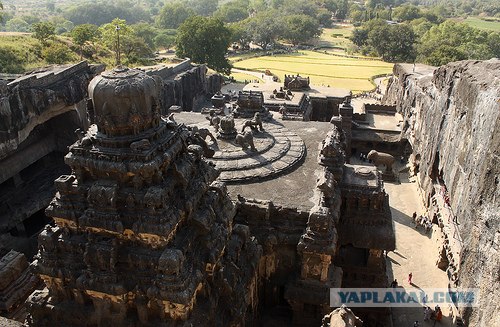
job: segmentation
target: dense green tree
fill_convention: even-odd
[[[332,13],[325,8],[319,8],[316,18],[320,24],[324,26],[325,27],[331,27],[332,23]]]
[[[74,28],[74,24],[70,21],[61,16],[54,16],[49,20],[54,24],[55,28],[55,33],[59,35],[65,33],[69,32]]]
[[[418,46],[419,61],[438,66],[453,61],[467,59],[476,59],[481,60],[488,59],[495,56],[495,48],[490,46],[490,40],[495,39],[494,34],[479,30],[465,24],[448,20],[441,24],[434,26],[423,35]]]
[[[150,47],[151,49],[155,48],[155,44],[154,39],[158,34],[159,33],[157,29],[150,24],[146,23],[142,22],[144,23],[137,23],[129,26],[133,29],[133,30],[136,36],[142,38],[149,48]]]
[[[180,2],[176,2],[172,3],[166,3],[161,10],[159,15],[156,21],[157,25],[161,28],[172,29],[178,28],[186,19],[195,14],[194,11],[185,4]]]
[[[31,26],[32,36],[37,39],[43,44],[46,45],[49,39],[54,37],[55,33],[55,25],[51,22],[38,22],[40,23],[36,23]]]
[[[175,33],[165,32],[161,32],[154,38],[155,48],[158,49],[162,48],[166,49],[170,49],[175,43],[176,36]]]
[[[493,57],[500,58],[500,33],[496,32],[490,32],[487,39],[487,42],[491,51],[493,55]]]
[[[263,12],[269,9],[266,0],[250,0],[249,3],[249,11],[252,13],[256,13]]]
[[[205,63],[211,68],[219,72],[229,75],[231,66],[226,57],[227,50],[230,44],[231,32],[220,19],[214,18],[207,18],[200,16],[194,16],[189,18],[179,27],[176,42],[177,55],[180,57],[190,57],[194,62]]]
[[[283,37],[288,40],[294,45],[308,41],[313,38],[319,36],[321,33],[321,29],[319,24],[317,20],[307,15],[300,14],[298,15],[291,15],[283,17],[284,29]]]
[[[405,5],[397,7],[393,10],[393,14],[392,15],[395,20],[402,21],[409,21],[422,17],[422,15],[421,11],[417,6],[410,4],[405,4]]]
[[[20,17],[30,25],[32,25],[41,21],[39,17],[34,15],[24,15]]]
[[[426,19],[427,18],[421,17],[423,18],[416,19],[411,21],[410,23],[413,28],[416,35],[419,39],[429,30],[435,25]]]
[[[361,28],[358,28],[354,29],[351,36],[350,35],[350,40],[356,45],[359,47],[365,46],[367,44],[368,40],[368,35],[369,31],[367,29]]]
[[[69,48],[65,45],[58,42],[53,42],[45,47],[42,51],[42,56],[48,64],[64,64],[70,62],[73,58]]]
[[[249,30],[248,25],[248,20],[245,20],[234,23],[230,25],[229,26],[231,33],[231,42],[236,43],[240,45],[242,49],[248,49],[249,45],[252,40],[252,35]]]
[[[24,70],[24,63],[22,59],[24,57],[19,53],[14,48],[10,47],[1,46],[0,49],[0,73],[22,73]]]
[[[71,31],[71,35],[74,43],[80,47],[81,59],[83,56],[83,52],[84,46],[87,42],[91,42],[96,39],[99,35],[98,26],[91,24],[83,24],[77,26]]]
[[[270,11],[261,12],[256,15],[249,20],[247,26],[249,32],[252,36],[252,41],[263,49],[266,50],[268,46],[273,45],[276,41],[283,33],[283,25],[278,11],[274,10],[268,10]]]
[[[303,15],[307,15],[311,17],[316,18],[318,13],[319,7],[316,3],[311,1],[295,0],[287,0],[280,9],[283,16],[290,15],[297,15],[301,14]]]
[[[212,15],[217,9],[218,5],[218,0],[188,0],[187,2],[187,6],[192,9],[194,10],[194,11],[197,15],[208,16]]]
[[[413,62],[415,58],[415,50],[414,46],[416,38],[412,27],[407,24],[401,24],[393,25],[387,24],[385,20],[379,19],[374,19],[364,23],[361,27],[354,30],[350,40],[359,47],[361,47],[364,53],[370,53],[374,51],[386,61],[397,62]]]
[[[16,17],[14,17],[6,22],[5,29],[6,31],[17,32],[29,32],[30,30],[30,26],[27,22],[20,18]]]
[[[97,25],[99,26],[110,22],[115,18],[119,17],[132,24],[141,21],[149,21],[150,15],[141,7],[136,5],[130,4],[129,5],[114,3],[112,1],[100,2],[92,2],[88,1],[68,8],[64,12],[64,17],[71,21],[76,25],[84,24],[88,23]]]
[[[337,9],[335,13],[334,14],[336,18],[340,19],[344,19],[348,16],[349,10],[349,5],[348,0],[337,0]]]
[[[248,0],[237,0],[235,1],[231,1],[224,4],[214,13],[214,17],[215,16],[228,23],[233,22],[237,22],[247,18],[249,16],[248,9]]]
[[[117,45],[118,35],[120,38],[120,40],[124,38],[131,37],[133,36],[133,31],[131,27],[127,24],[126,20],[115,18],[109,23],[103,25],[99,27],[98,31],[99,31],[101,43],[113,51],[117,51]]]
[[[386,24],[377,27],[371,30],[368,34],[368,42],[384,60],[391,62],[414,62],[416,55],[414,46],[415,42],[415,35],[411,26],[405,24],[391,25]]]
[[[54,12],[55,10],[55,2],[52,0],[46,2],[46,7],[49,12]]]

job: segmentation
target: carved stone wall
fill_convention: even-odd
[[[457,229],[461,239],[461,255],[453,261],[460,266],[456,281],[460,287],[477,287],[481,289],[481,298],[479,306],[462,312],[469,326],[493,326],[499,323],[498,305],[500,290],[498,275],[500,268],[499,245],[500,177],[500,60],[492,59],[487,61],[465,61],[452,63],[438,68],[417,66],[415,73],[407,65],[395,65],[393,78],[386,93],[385,104],[395,104],[405,120],[404,132],[413,148],[413,163],[418,172],[419,182],[426,204],[430,204],[436,185],[446,190],[450,209],[457,218],[458,224],[451,224]]]
[[[163,109],[161,114],[166,114],[166,111],[170,106],[175,105],[182,107],[184,111],[199,111],[201,108],[201,103],[205,100],[221,90],[223,79],[222,75],[218,74],[209,74],[206,65],[201,65],[195,66],[188,61],[186,61],[172,68],[165,68],[146,71],[149,76],[159,76],[163,84],[160,99]]]

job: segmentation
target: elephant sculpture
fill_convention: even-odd
[[[385,153],[379,152],[375,150],[371,150],[366,157],[370,160],[376,165],[379,166],[377,165],[383,164],[386,168],[386,172],[392,172],[392,166],[395,161],[395,158],[391,155],[387,153]]]

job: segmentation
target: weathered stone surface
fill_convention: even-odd
[[[462,287],[477,287],[481,289],[480,307],[465,310],[462,314],[469,326],[493,326],[499,324],[498,306],[500,289],[497,276],[500,269],[499,238],[500,189],[499,185],[500,165],[500,59],[492,59],[487,61],[465,61],[452,63],[438,68],[418,66],[414,74],[410,65],[395,65],[394,76],[389,86],[384,100],[386,104],[395,104],[405,120],[404,132],[413,149],[413,161],[427,205],[431,205],[431,195],[440,196],[440,192],[435,192],[436,186],[443,189],[453,213],[457,218],[458,224],[450,224],[454,229],[458,229],[461,254],[458,258],[450,258],[449,273],[452,283]],[[454,235],[448,235],[450,240],[455,239]]]
[[[38,232],[49,219],[42,214],[54,195],[53,179],[62,174],[70,174],[68,167],[64,165],[63,158],[68,146],[80,138],[90,143],[89,137],[85,138],[85,132],[91,123],[96,123],[94,109],[88,99],[88,84],[92,78],[103,71],[104,67],[81,63],[74,65],[51,66],[31,72],[12,81],[0,80],[0,238],[0,256],[12,249],[23,252],[30,258],[36,250],[36,242],[30,236]],[[151,75],[157,84],[160,105],[165,104],[161,113],[167,113],[170,104],[182,105],[188,110],[201,106],[206,96],[219,91],[222,84],[222,77],[218,74],[207,74],[207,68],[203,65],[195,66],[186,60],[180,64],[165,68],[153,69]],[[119,111],[114,107],[112,121],[115,133],[127,133],[129,129],[137,133],[151,125],[151,118],[158,120],[160,117],[146,117],[138,112],[126,117],[120,117]],[[149,146],[144,140],[139,139],[130,144],[130,149],[139,152],[144,150]],[[121,105],[128,102],[137,106],[131,99],[122,99]],[[97,111],[103,111],[103,103],[97,103]],[[104,131],[107,119],[99,122]],[[127,128],[128,118],[135,123]],[[108,102],[106,106],[107,113],[111,114]],[[174,85],[175,91],[168,85]]]
[[[19,305],[24,301],[37,285],[39,281],[38,277],[34,276],[29,269],[28,261],[24,255],[13,250],[12,250],[0,259],[0,311],[11,311],[15,306]]]
[[[234,208],[224,184],[214,181],[219,173],[201,155],[201,147],[190,143],[190,130],[170,119],[161,119],[156,80],[137,70],[119,68],[94,79],[89,86],[98,125],[92,125],[82,138],[71,146],[65,159],[73,174],[60,176],[55,182],[58,193],[46,211],[57,222],[55,227],[47,226],[39,236],[39,250],[34,267],[47,286],[45,290],[34,292],[30,299],[30,326],[86,326],[91,325],[144,326],[241,325],[254,319],[258,302],[257,283],[257,266],[261,253],[260,245],[250,236],[247,226],[233,224]],[[130,117],[135,115],[142,123],[136,125]]]
[[[181,63],[173,67],[166,67],[150,69],[145,72],[151,76],[157,76],[162,81],[160,100],[163,109],[161,114],[167,114],[166,110],[173,105],[181,106],[184,111],[200,110],[202,105],[206,99],[219,92],[223,84],[223,77],[219,74],[207,74],[208,70],[205,65],[193,65],[190,60],[186,60]]]
[[[74,65],[58,66],[41,69],[23,76],[7,84],[2,82],[4,86],[0,88],[0,160],[4,159],[17,150],[22,143],[28,138],[35,127],[57,116],[69,111],[79,110],[82,125],[86,120],[85,112],[87,93],[87,86],[91,79],[102,70],[103,66],[92,66],[84,62]],[[5,171],[0,174],[0,183],[10,177]],[[79,105],[83,100],[85,102],[84,106]]]

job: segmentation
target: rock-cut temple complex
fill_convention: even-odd
[[[225,183],[218,178],[221,168],[226,170],[226,182],[253,181],[279,175],[298,163],[305,154],[304,142],[298,136],[272,121],[256,122],[254,149],[239,150],[219,139],[218,156],[208,161],[205,142],[186,125],[177,123],[172,115],[162,116],[159,87],[156,79],[139,70],[118,67],[94,78],[89,85],[89,114],[94,122],[70,148],[64,160],[72,171],[55,179],[56,194],[46,211],[56,224],[46,226],[39,236],[38,252],[32,265],[46,286],[30,296],[28,323],[33,326],[159,326],[184,325],[242,326],[259,323],[266,310],[285,304],[295,325],[319,325],[323,316],[330,312],[329,291],[331,287],[385,285],[385,261],[382,251],[395,249],[389,206],[378,169],[346,164],[350,133],[343,133],[352,121],[352,108],[347,102],[332,121],[327,137],[320,145],[318,159],[318,179],[314,193],[314,205],[309,212],[284,208],[274,213],[273,204],[238,196],[234,202],[230,199]],[[221,131],[235,130],[232,117],[221,120]],[[371,319],[385,319],[388,313],[383,311],[369,313]],[[297,227],[280,231],[282,220]],[[361,276],[359,268],[370,272]],[[267,223],[259,222],[267,215]]]
[[[384,288],[390,285],[389,275],[422,259],[444,278],[439,287],[480,289],[479,307],[450,306],[446,322],[475,326],[498,326],[498,248],[500,152],[499,121],[500,60],[454,62],[438,68],[422,65],[396,64],[381,105],[365,103],[347,90],[310,85],[307,77],[287,75],[284,82],[249,83],[241,90],[221,90],[222,77],[186,60],[174,65],[141,70],[120,67],[110,70],[84,62],[38,70],[20,77],[0,77],[0,316],[0,325],[19,326],[15,319],[33,327],[110,326],[310,326],[368,327],[393,326],[409,317],[421,317],[421,307],[407,312],[396,308],[330,307],[330,288]],[[396,193],[398,189],[415,190],[414,202],[429,216],[429,233],[415,227],[408,207],[396,207],[410,195]],[[415,245],[400,235],[413,235],[436,247],[416,258],[403,247]]]

